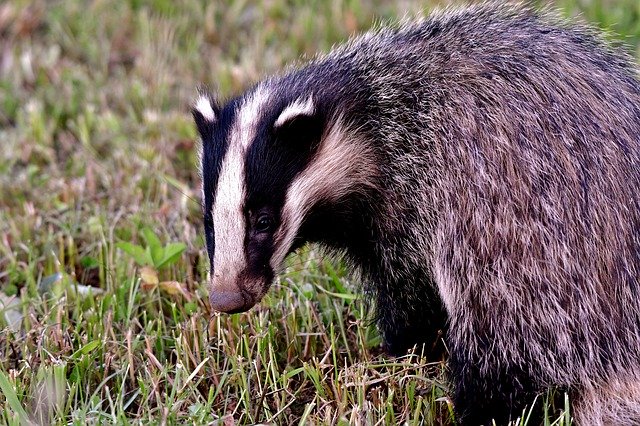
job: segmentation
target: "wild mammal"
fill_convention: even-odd
[[[569,26],[555,18],[526,8],[483,5],[436,15],[428,19],[368,33],[303,66],[262,81],[221,108],[210,94],[203,93],[192,110],[203,142],[202,159],[204,222],[212,273],[209,296],[214,309],[231,313],[249,309],[264,295],[287,254],[311,240],[340,251],[364,274],[368,292],[375,299],[379,326],[389,353],[400,353],[417,343],[434,344],[441,329],[445,332],[456,410],[463,424],[487,424],[517,416],[537,392],[554,385],[572,391],[575,417],[580,424],[639,424],[640,416],[640,84],[634,63],[586,29]]]

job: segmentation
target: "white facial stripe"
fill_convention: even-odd
[[[320,200],[335,201],[344,196],[374,185],[375,170],[372,166],[372,154],[365,145],[343,127],[339,119],[321,143],[318,154],[303,172],[299,174],[288,189],[282,212],[281,224],[275,236],[275,250],[270,262],[274,272],[279,270],[308,211]]]
[[[281,126],[293,118],[298,116],[303,115],[309,116],[313,114],[315,109],[314,103],[311,96],[305,100],[299,99],[294,102],[285,108],[275,122],[274,125],[276,128]]]
[[[196,101],[194,107],[205,119],[211,122],[215,122],[216,118],[214,111],[209,99],[206,95],[200,95]]]
[[[243,211],[243,202],[246,196],[245,179],[245,159],[248,148],[255,135],[255,131],[261,108],[266,99],[266,92],[259,87],[238,109],[236,120],[231,130],[228,149],[222,164],[215,199],[212,209],[215,228],[215,237],[213,290],[224,291],[237,291],[237,288],[231,288],[237,281],[237,277],[246,265],[244,250],[245,230],[245,221]]]

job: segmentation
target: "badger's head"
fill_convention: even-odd
[[[203,143],[201,157],[203,210],[207,249],[211,266],[210,301],[214,310],[231,313],[248,310],[263,297],[288,254],[308,239],[301,231],[311,214],[321,206],[324,211],[330,211],[332,205],[337,206],[350,196],[371,184],[373,174],[368,159],[372,156],[355,131],[350,130],[339,110],[322,104],[321,97],[309,92],[292,95],[262,85],[229,102],[221,108],[209,93],[202,92],[194,105],[193,115]]]

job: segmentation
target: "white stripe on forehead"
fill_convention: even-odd
[[[275,128],[282,126],[285,123],[295,117],[301,116],[309,116],[313,114],[315,110],[315,108],[312,97],[310,96],[305,100],[299,99],[294,102],[285,108],[275,122],[274,125]]]
[[[267,99],[267,91],[259,86],[239,107],[236,113],[236,119],[229,134],[229,145],[221,167],[214,203],[212,208],[215,231],[215,243],[213,269],[214,277],[220,277],[222,281],[228,283],[235,282],[239,274],[246,266],[246,261],[244,249],[245,231],[245,220],[243,212],[243,204],[246,196],[245,179],[245,157],[250,144],[254,137],[262,107]],[[213,279],[214,290],[218,281]]]
[[[318,153],[304,171],[297,176],[287,190],[286,197],[281,216],[281,224],[274,238],[274,251],[270,263],[274,271],[279,270],[306,215],[313,206],[320,201],[334,202],[349,194],[370,188],[375,185],[374,179],[376,172],[372,153],[356,134],[346,129],[342,124],[342,120],[338,119],[322,141]]]

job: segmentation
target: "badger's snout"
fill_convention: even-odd
[[[221,273],[213,275],[209,285],[209,299],[211,308],[216,311],[230,314],[244,312],[252,308],[255,304],[259,302],[265,291],[262,279],[249,279],[242,274],[238,277],[229,279],[230,274]]]
[[[218,291],[212,290],[209,295],[209,299],[211,307],[213,310],[230,314],[235,313],[245,312],[253,306],[253,303],[248,303],[241,291],[234,292],[224,291]]]

